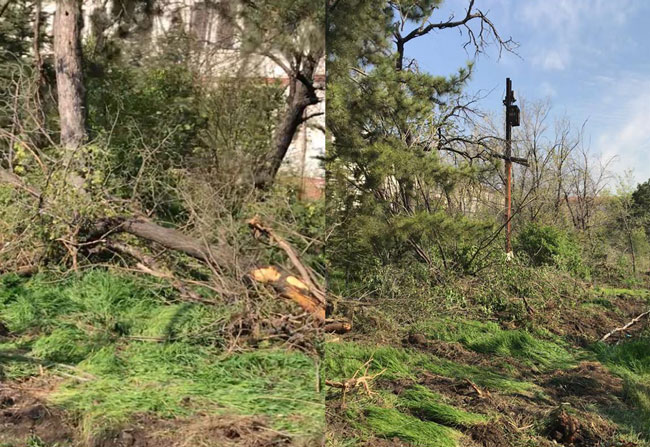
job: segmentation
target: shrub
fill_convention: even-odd
[[[587,270],[582,261],[579,246],[567,233],[558,228],[551,226],[540,225],[532,223],[526,226],[518,236],[515,241],[515,249],[520,252],[526,255],[534,266],[541,266],[545,265],[554,266],[558,268],[578,275],[582,277],[587,276]]]

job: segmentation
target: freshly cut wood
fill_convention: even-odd
[[[317,321],[321,323],[325,321],[325,307],[321,300],[313,294],[309,286],[305,282],[298,278],[289,274],[281,272],[274,266],[269,266],[253,270],[249,275],[252,279],[260,283],[270,285],[280,296],[293,301],[298,304],[301,308],[315,317]]]
[[[314,275],[301,261],[295,250],[290,244],[277,234],[269,227],[263,224],[257,215],[247,222],[257,238],[262,235],[267,237],[271,242],[275,242],[287,255],[292,264],[300,274],[303,282],[307,285],[312,293],[324,308],[326,305],[326,294],[318,284]]]

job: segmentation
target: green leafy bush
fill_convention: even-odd
[[[529,223],[518,236],[515,242],[515,249],[519,252],[524,253],[530,260],[534,266],[544,266],[542,265],[554,266],[566,271],[582,276],[587,276],[588,272],[582,261],[579,246],[567,233],[556,227]]]

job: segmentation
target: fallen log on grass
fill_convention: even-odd
[[[124,244],[108,240],[109,236],[119,233],[127,233],[149,242],[153,242],[171,250],[183,253],[214,267],[218,267],[215,256],[219,249],[203,240],[189,236],[175,229],[162,226],[142,216],[121,216],[99,219],[85,227],[85,233],[77,235],[85,240],[84,245],[90,247],[95,243],[107,245],[138,260],[138,268],[146,273],[172,280],[176,288],[196,301],[203,301],[167,272],[157,267],[148,256]],[[257,237],[265,236],[284,251],[299,274],[301,278],[281,272],[273,266],[256,269],[248,275],[255,281],[272,286],[280,296],[292,300],[312,315],[324,330],[341,333],[351,330],[351,324],[346,321],[325,322],[326,306],[326,292],[318,283],[316,275],[302,263],[297,253],[290,244],[261,222],[257,216],[247,222]],[[39,209],[46,209],[49,205],[42,195],[40,191],[26,184],[23,179],[8,171],[0,168],[0,182],[19,190],[25,191],[39,201]]]

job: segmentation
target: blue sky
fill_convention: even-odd
[[[475,74],[468,87],[469,92],[483,91],[490,94],[479,105],[485,110],[501,114],[505,77],[511,77],[517,96],[529,101],[550,98],[555,116],[566,114],[577,127],[587,120],[586,137],[592,151],[606,159],[616,157],[611,167],[618,175],[632,169],[634,181],[641,182],[650,178],[650,21],[650,0],[476,0],[476,7],[487,13],[504,38],[510,36],[519,43],[518,56],[506,53],[499,59],[496,47],[491,48],[476,61]],[[474,56],[463,51],[462,44],[466,39],[455,30],[443,30],[410,42],[406,49],[407,57],[416,58],[421,69],[437,74],[450,74]],[[447,0],[442,10],[436,12],[431,21],[445,20],[453,12],[457,19],[464,15],[468,0]]]

